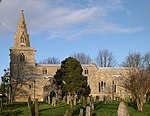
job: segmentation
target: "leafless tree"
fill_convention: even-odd
[[[90,64],[92,60],[90,56],[85,54],[86,53],[81,53],[83,52],[79,53],[73,53],[75,54],[71,55],[72,57],[77,59],[81,64]]]
[[[57,58],[53,57],[49,57],[39,62],[41,64],[60,64],[60,60]]]
[[[101,67],[112,67],[116,65],[116,61],[114,56],[113,53],[106,49],[102,49],[104,50],[99,50],[98,54],[97,52],[96,61],[97,65]]]
[[[143,56],[144,64],[145,67],[150,67],[150,51],[144,54],[146,55]]]
[[[145,69],[139,68],[141,69],[134,68],[130,68],[128,73],[128,77],[124,78],[126,77],[121,78],[122,85],[120,86],[122,86],[126,89],[130,91],[133,96],[133,97],[136,101],[138,111],[142,112],[143,110],[144,96],[145,98],[146,94],[150,91],[150,69]]]
[[[143,60],[142,55],[138,52],[132,52],[134,53],[129,53],[127,57],[125,59],[122,64],[122,66],[127,67],[138,67],[138,68],[143,66]]]

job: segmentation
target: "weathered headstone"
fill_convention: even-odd
[[[63,103],[67,102],[66,101],[66,96],[64,96],[63,99]]]
[[[76,96],[73,101],[74,103],[75,106],[76,104]]]
[[[90,106],[86,106],[86,116],[92,116],[91,110]]]
[[[83,116],[83,109],[80,109],[80,111],[79,116]]]
[[[91,98],[92,97],[87,97],[87,104],[90,104]]]
[[[84,97],[82,97],[82,107],[85,108],[86,106],[86,98]]]
[[[70,100],[70,107],[73,108],[73,100]]]
[[[79,98],[78,103],[81,103],[81,99],[80,100]]]
[[[31,101],[32,103],[31,98],[29,95],[28,100],[27,105],[28,103],[28,108],[32,107],[31,106]]]
[[[70,96],[67,95],[67,104],[71,103],[70,102]]]
[[[52,104],[55,108],[56,104],[56,98],[54,96],[52,99]]]
[[[118,116],[129,116],[129,113],[127,105],[122,101],[121,101],[118,108]]]
[[[52,103],[51,102],[50,100],[50,96],[48,96],[48,104]]]

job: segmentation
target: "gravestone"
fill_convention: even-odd
[[[63,103],[66,103],[66,96],[64,96],[63,99]]]
[[[51,104],[50,97],[49,95],[48,98],[48,104]]]
[[[90,104],[91,99],[92,98],[88,96],[87,99],[87,104]]]
[[[74,103],[75,106],[76,104],[76,96],[73,101]]]
[[[84,97],[82,97],[82,107],[85,108],[86,106],[86,98]]]
[[[90,106],[86,106],[86,116],[92,116],[91,110]]]
[[[71,96],[67,95],[67,104],[70,104],[70,97]]]
[[[104,100],[104,104],[108,103],[110,100],[109,96],[105,96],[104,94],[103,102]]]
[[[55,108],[56,104],[56,98],[54,96],[52,99],[52,104]]]
[[[129,113],[127,105],[123,102],[121,101],[118,108],[118,116],[129,116]]]
[[[83,109],[80,109],[80,113],[79,116],[83,116]]]
[[[31,101],[32,103],[31,98],[29,95],[28,100],[27,105],[28,103],[28,108],[32,107],[31,106]]]

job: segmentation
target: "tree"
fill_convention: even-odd
[[[4,69],[4,76],[1,77],[2,82],[0,88],[1,95],[2,93],[4,97],[5,96],[7,95],[7,100],[10,99],[10,74],[9,69]]]
[[[150,91],[150,69],[145,69],[139,68],[141,69],[134,68],[130,68],[129,73],[128,71],[128,76],[127,78],[123,78],[121,79],[122,81],[122,86],[126,89],[130,91],[133,96],[133,97],[136,101],[138,111],[142,112],[143,110],[144,96],[145,98],[146,94]]]
[[[43,60],[38,63],[42,64],[60,64],[60,60],[58,58],[52,57],[48,57],[48,58]]]
[[[55,80],[56,78],[56,83],[60,86],[62,86],[62,90],[67,93],[71,93],[72,94],[77,93],[77,94],[79,93],[84,94],[86,92],[87,82],[87,78],[82,75],[82,72],[83,70],[81,66],[79,60],[78,62],[75,58],[70,57],[66,58],[63,62],[62,60],[61,66],[61,69],[59,70],[57,70],[56,74],[54,76]]]
[[[122,66],[127,67],[138,67],[138,68],[143,66],[143,60],[142,55],[138,52],[132,52],[134,53],[129,53],[127,57],[125,59],[122,64]]]
[[[144,64],[145,67],[150,68],[150,51],[144,54],[146,55],[143,56]]]
[[[99,50],[98,54],[97,52],[96,61],[97,65],[101,67],[113,67],[116,63],[115,57],[114,57],[113,53],[106,49],[102,49],[104,50]]]
[[[90,64],[92,60],[90,56],[85,54],[86,53],[81,53],[83,52],[79,53],[75,53],[77,54],[74,53],[72,56],[72,57],[77,59],[80,63],[81,64]]]

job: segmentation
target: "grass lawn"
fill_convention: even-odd
[[[2,110],[0,112],[0,116],[30,116],[30,108],[27,107],[27,103],[14,103],[9,105]],[[66,111],[69,107],[69,105],[62,103],[61,103],[55,107],[49,105],[45,103],[39,103],[39,115],[42,116],[64,116],[64,115]],[[95,109],[96,110],[92,111],[93,116],[117,116],[117,111],[119,103],[115,101],[107,104],[99,103],[101,104],[95,104]],[[144,110],[143,112],[139,112],[134,108],[136,108],[134,104],[133,103],[129,103],[129,108],[130,116],[150,116],[150,103],[148,103],[144,104]],[[73,116],[77,116],[79,115],[80,107],[81,109],[81,104],[79,104],[74,107],[74,111]],[[85,115],[85,112],[84,113]]]

